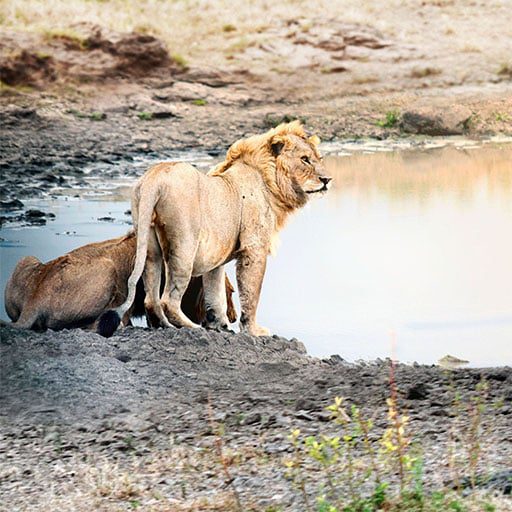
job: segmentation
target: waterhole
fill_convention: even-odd
[[[302,340],[311,355],[322,356],[337,354],[348,360],[391,357],[407,362],[434,363],[447,354],[466,360],[475,366],[512,364],[512,143],[441,142],[420,144],[352,143],[326,145],[326,165],[333,178],[333,187],[325,196],[311,201],[304,210],[293,216],[281,234],[277,255],[269,259],[257,320],[274,333]],[[30,254],[47,261],[83,244],[121,235],[129,228],[129,189],[125,180],[108,182],[108,189],[99,182],[75,199],[55,189],[55,196],[27,202],[27,206],[55,214],[55,219],[40,227],[8,226],[0,231],[1,284],[2,290],[19,257]],[[7,319],[2,298],[1,317]],[[196,157],[206,167],[208,158]],[[150,163],[142,161],[140,172]]]

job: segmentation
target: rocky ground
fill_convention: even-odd
[[[1,510],[129,510],[135,502],[143,510],[232,510],[235,491],[246,510],[304,510],[303,500],[286,475],[285,463],[293,451],[288,436],[291,430],[299,427],[303,436],[339,432],[325,409],[338,396],[345,397],[347,407],[357,403],[364,416],[374,418],[373,440],[379,439],[387,425],[386,398],[390,396],[390,361],[349,364],[337,355],[321,360],[307,356],[301,342],[277,337],[261,338],[208,331],[124,329],[110,339],[79,330],[40,334],[3,327],[1,332],[0,405],[0,479],[2,491]],[[451,428],[460,421],[458,434],[464,446],[464,433],[477,383],[484,377],[489,385],[482,421],[480,465],[492,476],[510,467],[512,456],[511,418],[512,412],[512,368],[444,370],[436,366],[398,365],[395,372],[400,408],[410,419],[410,434],[421,442],[429,484],[440,487],[452,479],[447,456]],[[492,485],[503,491],[507,479],[498,479]],[[319,481],[318,469],[304,467]],[[455,392],[460,394],[459,406],[454,406]],[[224,460],[218,455],[219,441],[222,446]],[[308,488],[314,499],[317,486]]]

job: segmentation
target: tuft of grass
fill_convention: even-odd
[[[288,123],[297,120],[301,121],[302,125],[307,123],[307,118],[303,116],[297,116],[290,114],[269,113],[265,115],[264,122],[265,126],[269,128],[274,128],[282,123]]]
[[[400,117],[400,113],[396,110],[392,110],[387,112],[386,111],[385,118],[376,122],[377,126],[379,126],[383,128],[391,128],[395,126],[396,126],[399,121]]]
[[[512,78],[512,64],[508,62],[503,62],[498,69],[497,72],[498,75],[501,76]]]
[[[64,29],[48,29],[44,30],[43,34],[44,38],[48,41],[59,40],[67,42],[69,46],[73,47],[77,49],[84,50],[88,47],[86,38],[85,38],[77,32],[69,28]]]
[[[141,111],[143,112],[139,112],[137,115],[140,120],[145,120],[145,121],[154,119],[153,118],[153,113],[145,111]]]
[[[104,112],[94,111],[96,112],[92,112],[89,116],[90,119],[96,121],[100,121],[105,120],[107,116],[106,115]]]
[[[51,55],[45,52],[42,52],[40,51],[36,53],[36,57],[40,59],[45,60],[51,58]]]
[[[236,26],[230,23],[227,23],[222,26],[222,31],[227,33],[236,31],[237,30]]]
[[[240,38],[235,42],[228,47],[225,51],[226,54],[231,55],[242,52],[254,44],[254,43],[247,38],[247,37],[244,36]]]
[[[19,94],[19,95],[28,94],[34,92],[34,88],[28,85],[10,85],[6,83],[2,80],[0,80],[0,95]]]
[[[192,101],[193,104],[199,106],[204,106],[208,104],[207,100],[202,98],[199,98]]]
[[[67,112],[75,116],[76,118],[81,119],[89,119],[95,121],[100,121],[105,120],[107,116],[104,112],[96,111],[89,113],[81,112],[75,109],[71,109]]]
[[[355,76],[351,79],[351,83],[356,85],[360,85],[365,84],[378,82],[378,77],[374,75],[358,75],[360,76]]]
[[[441,74],[442,72],[439,68],[427,66],[428,67],[420,68],[415,68],[411,71],[410,76],[412,78],[424,78],[429,76],[433,76]]]
[[[176,53],[172,53],[174,54],[171,54],[171,59],[179,66],[185,70],[188,66],[188,62],[185,57],[180,54]]]
[[[507,113],[499,112],[495,112],[495,120],[499,122],[508,122],[512,121],[512,118]]]

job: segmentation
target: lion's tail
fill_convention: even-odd
[[[137,236],[137,246],[134,267],[128,281],[128,293],[125,302],[114,310],[109,310],[105,312],[99,317],[97,327],[97,333],[105,337],[111,337],[120,324],[123,317],[132,305],[135,299],[137,284],[141,277],[144,270],[147,255],[149,234],[151,227],[151,221],[154,208],[158,199],[158,191],[153,187],[144,188],[143,183],[139,189],[134,191],[134,194],[140,194],[138,202],[139,208],[132,208],[135,215],[139,217],[134,219],[134,224]]]

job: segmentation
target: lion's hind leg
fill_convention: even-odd
[[[215,329],[228,329],[229,321],[227,314],[226,281],[224,267],[222,266],[203,275],[204,299],[204,303],[206,314],[203,324],[206,328]]]
[[[169,321],[174,325],[178,327],[185,327],[198,328],[202,326],[193,322],[184,314],[181,308],[182,299],[192,277],[193,261],[195,251],[191,251],[187,244],[184,244],[179,247],[173,248],[172,252],[168,254],[171,251],[164,251],[164,255],[166,263],[165,268],[165,274],[166,280],[161,302],[164,311]]]
[[[147,258],[143,276],[146,295],[145,294],[144,304],[148,325],[152,327],[172,327],[163,310],[160,298],[160,289],[162,269],[162,251],[154,229],[150,229]]]

